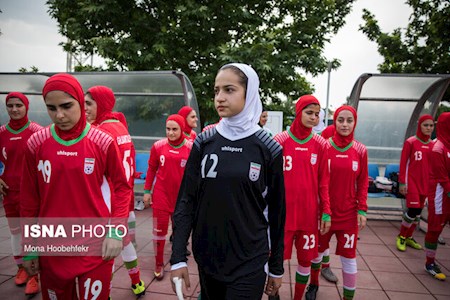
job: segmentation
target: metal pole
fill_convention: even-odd
[[[327,69],[328,73],[327,88],[326,104],[325,119],[325,126],[328,126],[328,119],[329,103],[329,99],[330,81],[330,76],[332,67],[332,63],[330,60],[328,63]]]

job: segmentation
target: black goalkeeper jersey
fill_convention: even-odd
[[[231,141],[218,134],[217,129],[213,128],[200,134],[195,141],[187,163],[185,172],[178,196],[176,208],[173,216],[174,226],[174,234],[171,264],[187,261],[186,252],[186,244],[192,229],[192,248],[196,262],[204,272],[218,280],[229,282],[259,270],[269,260],[269,272],[276,275],[283,275],[284,226],[285,222],[285,196],[282,163],[282,147],[269,136],[267,132],[261,129],[251,136],[235,141]]]

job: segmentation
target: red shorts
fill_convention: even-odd
[[[409,208],[418,208],[422,209],[424,206],[427,196],[418,194],[416,193],[407,193],[406,198],[406,207]]]
[[[109,299],[114,260],[104,261],[100,258],[96,257],[50,257],[40,257],[40,273],[42,298],[45,300],[50,299],[79,299],[76,297],[76,283],[75,278],[78,278],[78,286],[80,299],[95,299],[104,300]],[[85,260],[94,260],[92,266]],[[90,266],[84,270],[80,266]]]
[[[336,255],[342,256],[346,258],[356,258],[356,251],[358,235],[358,228],[354,227],[353,229],[339,230],[332,230],[332,227],[326,235],[320,235],[319,240],[319,252],[323,252],[329,248],[329,242],[333,234],[335,234],[337,240],[336,251]]]
[[[314,231],[302,231],[285,231],[284,242],[284,260],[291,259],[293,245],[295,240],[295,246],[297,254],[297,262],[309,262],[318,256],[318,230]]]

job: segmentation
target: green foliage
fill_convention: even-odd
[[[66,51],[86,53],[94,53],[106,59],[109,70],[180,70],[187,74],[193,84],[199,103],[202,121],[211,121],[217,119],[212,100],[214,79],[218,69],[227,62],[244,62],[253,66],[259,75],[261,83],[261,95],[264,102],[283,106],[285,99],[289,104],[303,94],[312,93],[313,89],[301,73],[308,72],[314,75],[327,71],[327,60],[323,55],[324,44],[344,25],[344,18],[350,11],[353,0],[322,0],[239,1],[179,0],[166,1],[158,0],[52,0],[47,2],[50,15],[58,21],[60,33],[71,41],[62,45]],[[334,69],[339,66],[339,60],[333,60]],[[285,113],[293,114],[293,108],[289,107],[290,111]]]
[[[414,9],[409,19],[410,23],[406,29],[397,28],[391,33],[386,33],[382,32],[373,14],[364,9],[363,17],[365,24],[359,28],[370,40],[377,43],[379,53],[384,57],[384,61],[378,67],[381,73],[435,73],[446,74],[450,73],[450,1],[446,0],[409,0],[405,2]]]
[[[38,73],[39,71],[39,69],[35,66],[31,66],[29,71],[27,68],[23,67],[21,67],[18,71],[18,72],[23,73]]]

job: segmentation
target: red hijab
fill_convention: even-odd
[[[421,129],[421,125],[424,121],[429,120],[435,121],[434,120],[434,119],[431,115],[427,114],[423,115],[419,118],[417,129],[416,131],[416,135],[421,141],[425,142],[428,142],[431,136],[423,134],[422,130]]]
[[[10,99],[13,98],[18,98],[25,105],[26,111],[25,115],[21,119],[17,120],[10,119],[9,123],[8,124],[10,128],[16,131],[20,129],[25,126],[28,122],[28,116],[27,116],[29,108],[29,101],[27,97],[23,94],[19,92],[10,92],[6,97],[6,105]]]
[[[187,120],[188,115],[190,114],[193,109],[193,108],[188,106],[184,106],[178,111],[178,115],[182,116],[184,119],[184,132],[189,135],[191,133],[192,129],[193,128],[189,126]]]
[[[119,120],[126,128],[128,131],[128,126],[125,115],[121,112],[113,112],[112,115],[113,113],[113,118]]]
[[[56,126],[54,126],[56,132],[59,137],[63,140],[67,141],[72,140],[78,138],[86,127],[86,119],[84,105],[84,95],[83,90],[80,84],[77,79],[73,76],[69,74],[65,73],[60,73],[52,76],[47,80],[43,88],[42,92],[44,99],[49,92],[54,91],[62,91],[68,94],[79,103],[81,111],[80,118],[73,128],[69,130],[65,131],[60,129]]]
[[[97,112],[96,119],[93,123],[93,125],[98,125],[107,120],[112,119],[116,119],[115,115],[112,111],[114,107],[116,100],[113,91],[109,87],[103,86],[95,86],[88,89],[88,92],[97,105]]]
[[[304,95],[299,98],[296,104],[296,116],[290,128],[291,133],[298,139],[303,140],[307,138],[311,133],[312,132],[312,128],[308,128],[302,124],[302,112],[308,105],[312,104],[316,104],[320,106],[320,102],[312,95]]]
[[[323,138],[328,140],[331,136],[332,138],[335,133],[335,128],[334,124],[332,124],[328,126],[321,132],[321,135]]]
[[[184,133],[183,135],[185,120],[184,122],[185,118],[180,115],[176,114],[173,114],[167,117],[166,123],[166,125],[168,121],[174,121],[180,126],[181,132],[180,137],[176,140],[172,142],[173,141],[169,141],[169,143],[173,146],[178,146],[182,143],[184,142],[185,138]]]
[[[354,131],[356,127],[357,123],[357,114],[356,110],[352,107],[347,105],[342,105],[342,106],[338,108],[335,112],[333,117],[335,129],[336,127],[336,123],[340,112],[346,110],[350,111],[352,113],[354,120],[354,126],[352,132],[347,136],[343,136],[339,134],[337,130],[336,129],[332,138],[334,144],[340,148],[344,148],[350,144],[354,139]]]
[[[438,140],[442,142],[447,149],[448,150],[450,150],[450,112],[445,112],[440,115],[438,119],[436,128],[437,132],[437,136]]]

